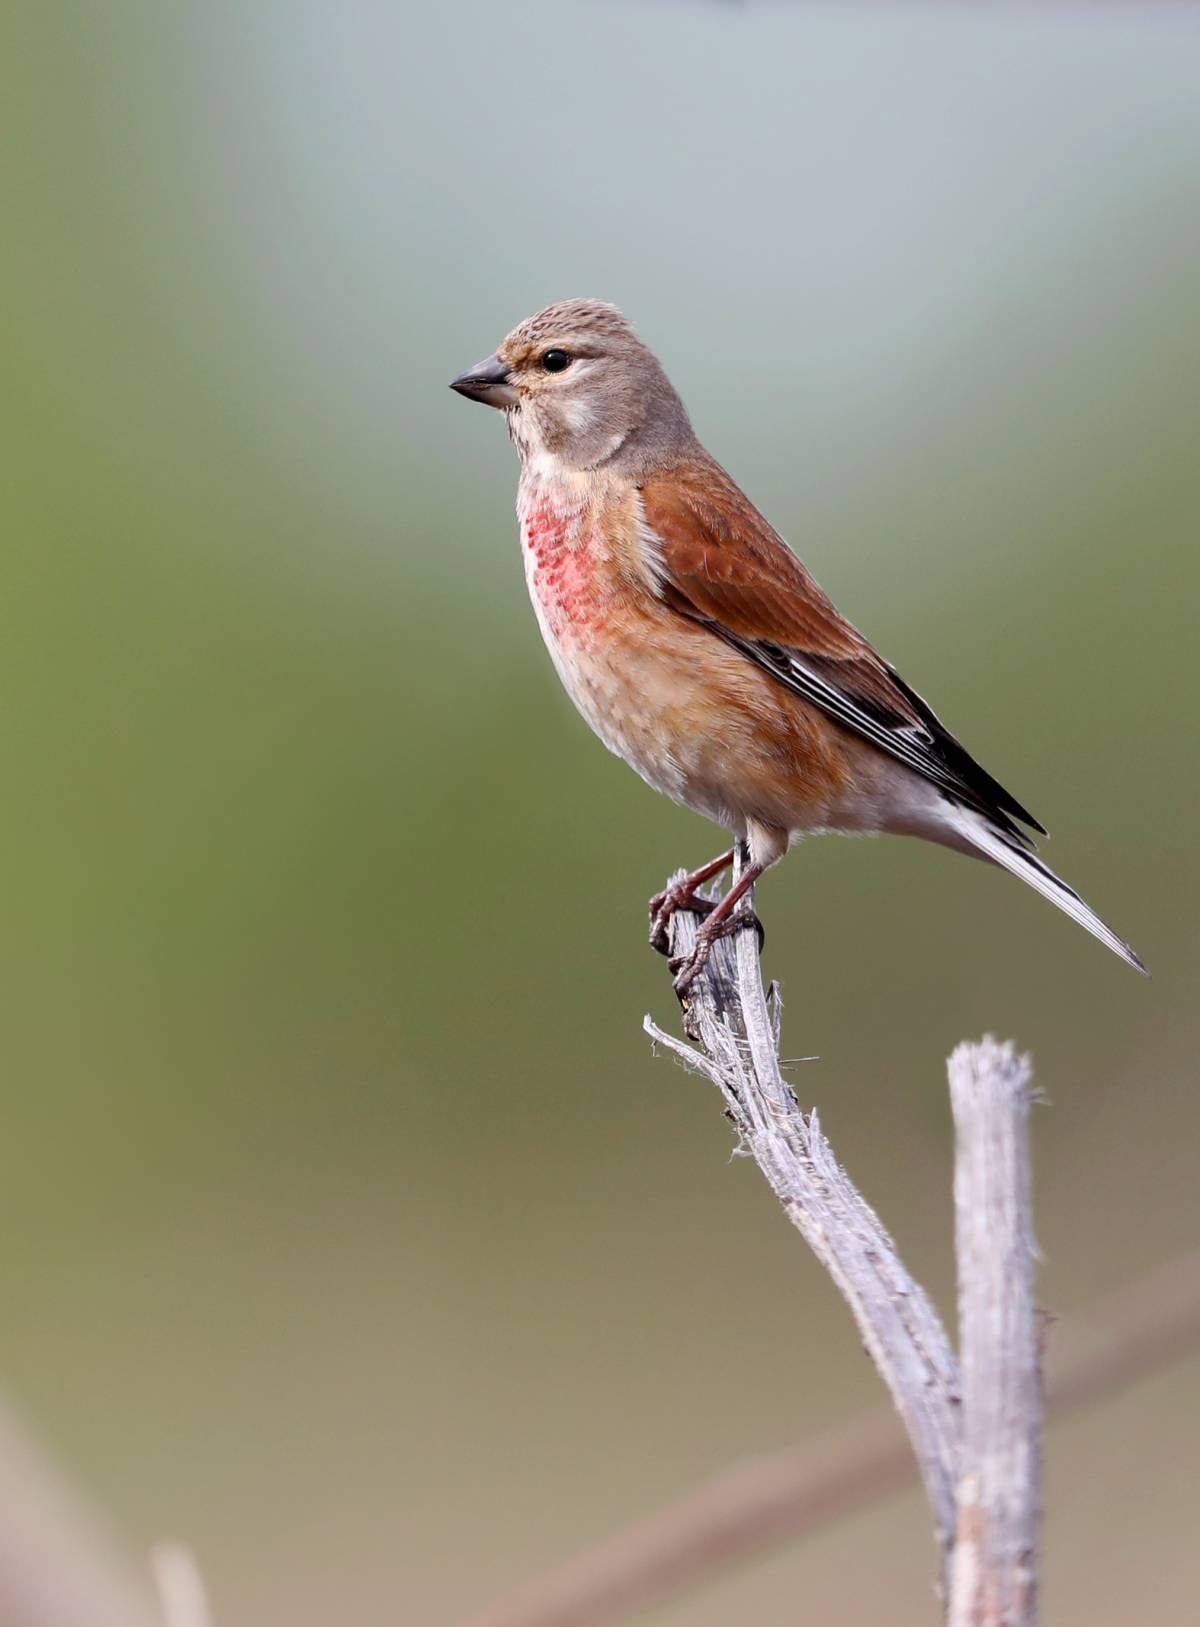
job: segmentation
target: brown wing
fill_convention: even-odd
[[[980,811],[1009,835],[1027,840],[1012,822],[1016,818],[1044,833],[1044,827],[975,762],[929,707],[838,611],[807,570],[717,463],[698,459],[647,479],[640,490],[647,524],[661,544],[664,568],[663,595],[676,612],[704,625],[824,713],[916,771],[958,801]]]

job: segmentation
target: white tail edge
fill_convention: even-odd
[[[950,804],[950,818],[954,827],[971,847],[1024,881],[1083,927],[1113,952],[1144,975],[1150,975],[1137,953],[1100,919],[1071,887],[1063,881],[1035,854],[1019,847],[987,823],[981,815],[959,805]]]

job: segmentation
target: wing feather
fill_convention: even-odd
[[[675,612],[701,624],[826,715],[912,769],[955,800],[982,813],[1008,835],[1028,844],[1015,819],[1044,834],[1044,827],[971,756],[922,699],[839,612],[802,563],[720,467],[713,461],[701,457],[648,478],[640,488],[646,522],[662,550],[661,592]]]

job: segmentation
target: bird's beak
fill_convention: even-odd
[[[518,395],[511,381],[510,369],[496,355],[492,355],[469,369],[451,381],[450,388],[466,397],[497,408],[508,408],[518,405]]]

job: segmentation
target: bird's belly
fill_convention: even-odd
[[[621,639],[563,640],[547,635],[547,643],[563,684],[581,714],[606,746],[633,767],[651,786],[675,800],[694,806],[713,800],[703,797],[700,742],[693,736],[689,741],[675,724],[671,713],[680,696],[666,696],[646,662]]]
[[[819,753],[804,753],[802,767],[782,748],[776,718],[766,717],[753,703],[760,675],[709,635],[680,623],[664,609],[661,619],[629,604],[611,603],[605,616],[590,626],[564,625],[535,594],[534,605],[547,647],[566,692],[599,738],[655,789],[740,837],[752,820],[793,831],[824,824],[828,775]]]

